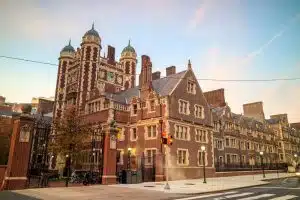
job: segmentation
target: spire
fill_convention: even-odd
[[[188,69],[191,69],[192,67],[190,59],[188,61]]]
[[[129,38],[129,41],[128,46],[131,46],[130,42],[131,42]]]
[[[71,46],[71,39],[69,39],[69,46]]]
[[[94,30],[94,21],[92,25],[92,30]]]

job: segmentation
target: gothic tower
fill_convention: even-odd
[[[58,117],[58,118],[62,116],[62,111],[65,109],[66,105],[67,84],[68,72],[68,70],[73,63],[75,58],[75,51],[71,44],[71,41],[69,41],[69,44],[62,49],[60,53],[58,71],[56,88],[55,101],[56,102],[54,106],[54,117]]]
[[[131,88],[135,87],[136,68],[137,60],[137,55],[134,48],[130,45],[130,39],[128,45],[124,48],[121,54],[120,62],[123,67],[124,65],[125,73],[123,85],[125,90],[129,88]]]
[[[101,45],[101,39],[98,33],[94,28],[94,24],[93,24],[91,29],[85,33],[83,37],[82,36],[81,51],[80,76],[80,80],[81,80],[79,87],[80,92],[79,93],[79,107],[83,112],[85,103],[89,98],[90,92],[91,91],[97,86],[95,85],[96,79],[96,75],[97,63],[99,63],[100,57],[100,52],[102,48]]]

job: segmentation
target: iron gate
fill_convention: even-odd
[[[51,130],[51,118],[49,117],[45,117],[41,115],[35,115],[34,124],[32,132],[33,137],[32,140],[30,154],[30,159],[28,165],[28,171],[27,173],[28,183],[27,187],[31,188],[34,187],[41,187],[46,184],[47,179],[41,178],[45,176],[48,170],[47,170],[49,166],[48,167],[48,162],[49,158],[47,148],[48,150],[48,140]]]

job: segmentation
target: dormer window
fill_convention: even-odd
[[[155,100],[151,100],[150,103],[150,111],[155,111]]]
[[[133,104],[133,114],[136,115],[137,113],[137,104]]]
[[[196,94],[196,85],[194,81],[188,81],[187,84],[187,92],[192,94]]]

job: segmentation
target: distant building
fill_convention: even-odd
[[[53,111],[54,101],[54,97],[47,98],[41,97],[34,97],[31,102],[32,110],[32,114],[40,114],[45,113],[43,114],[49,113]]]
[[[4,104],[6,99],[5,97],[1,96],[0,97],[0,105]]]

